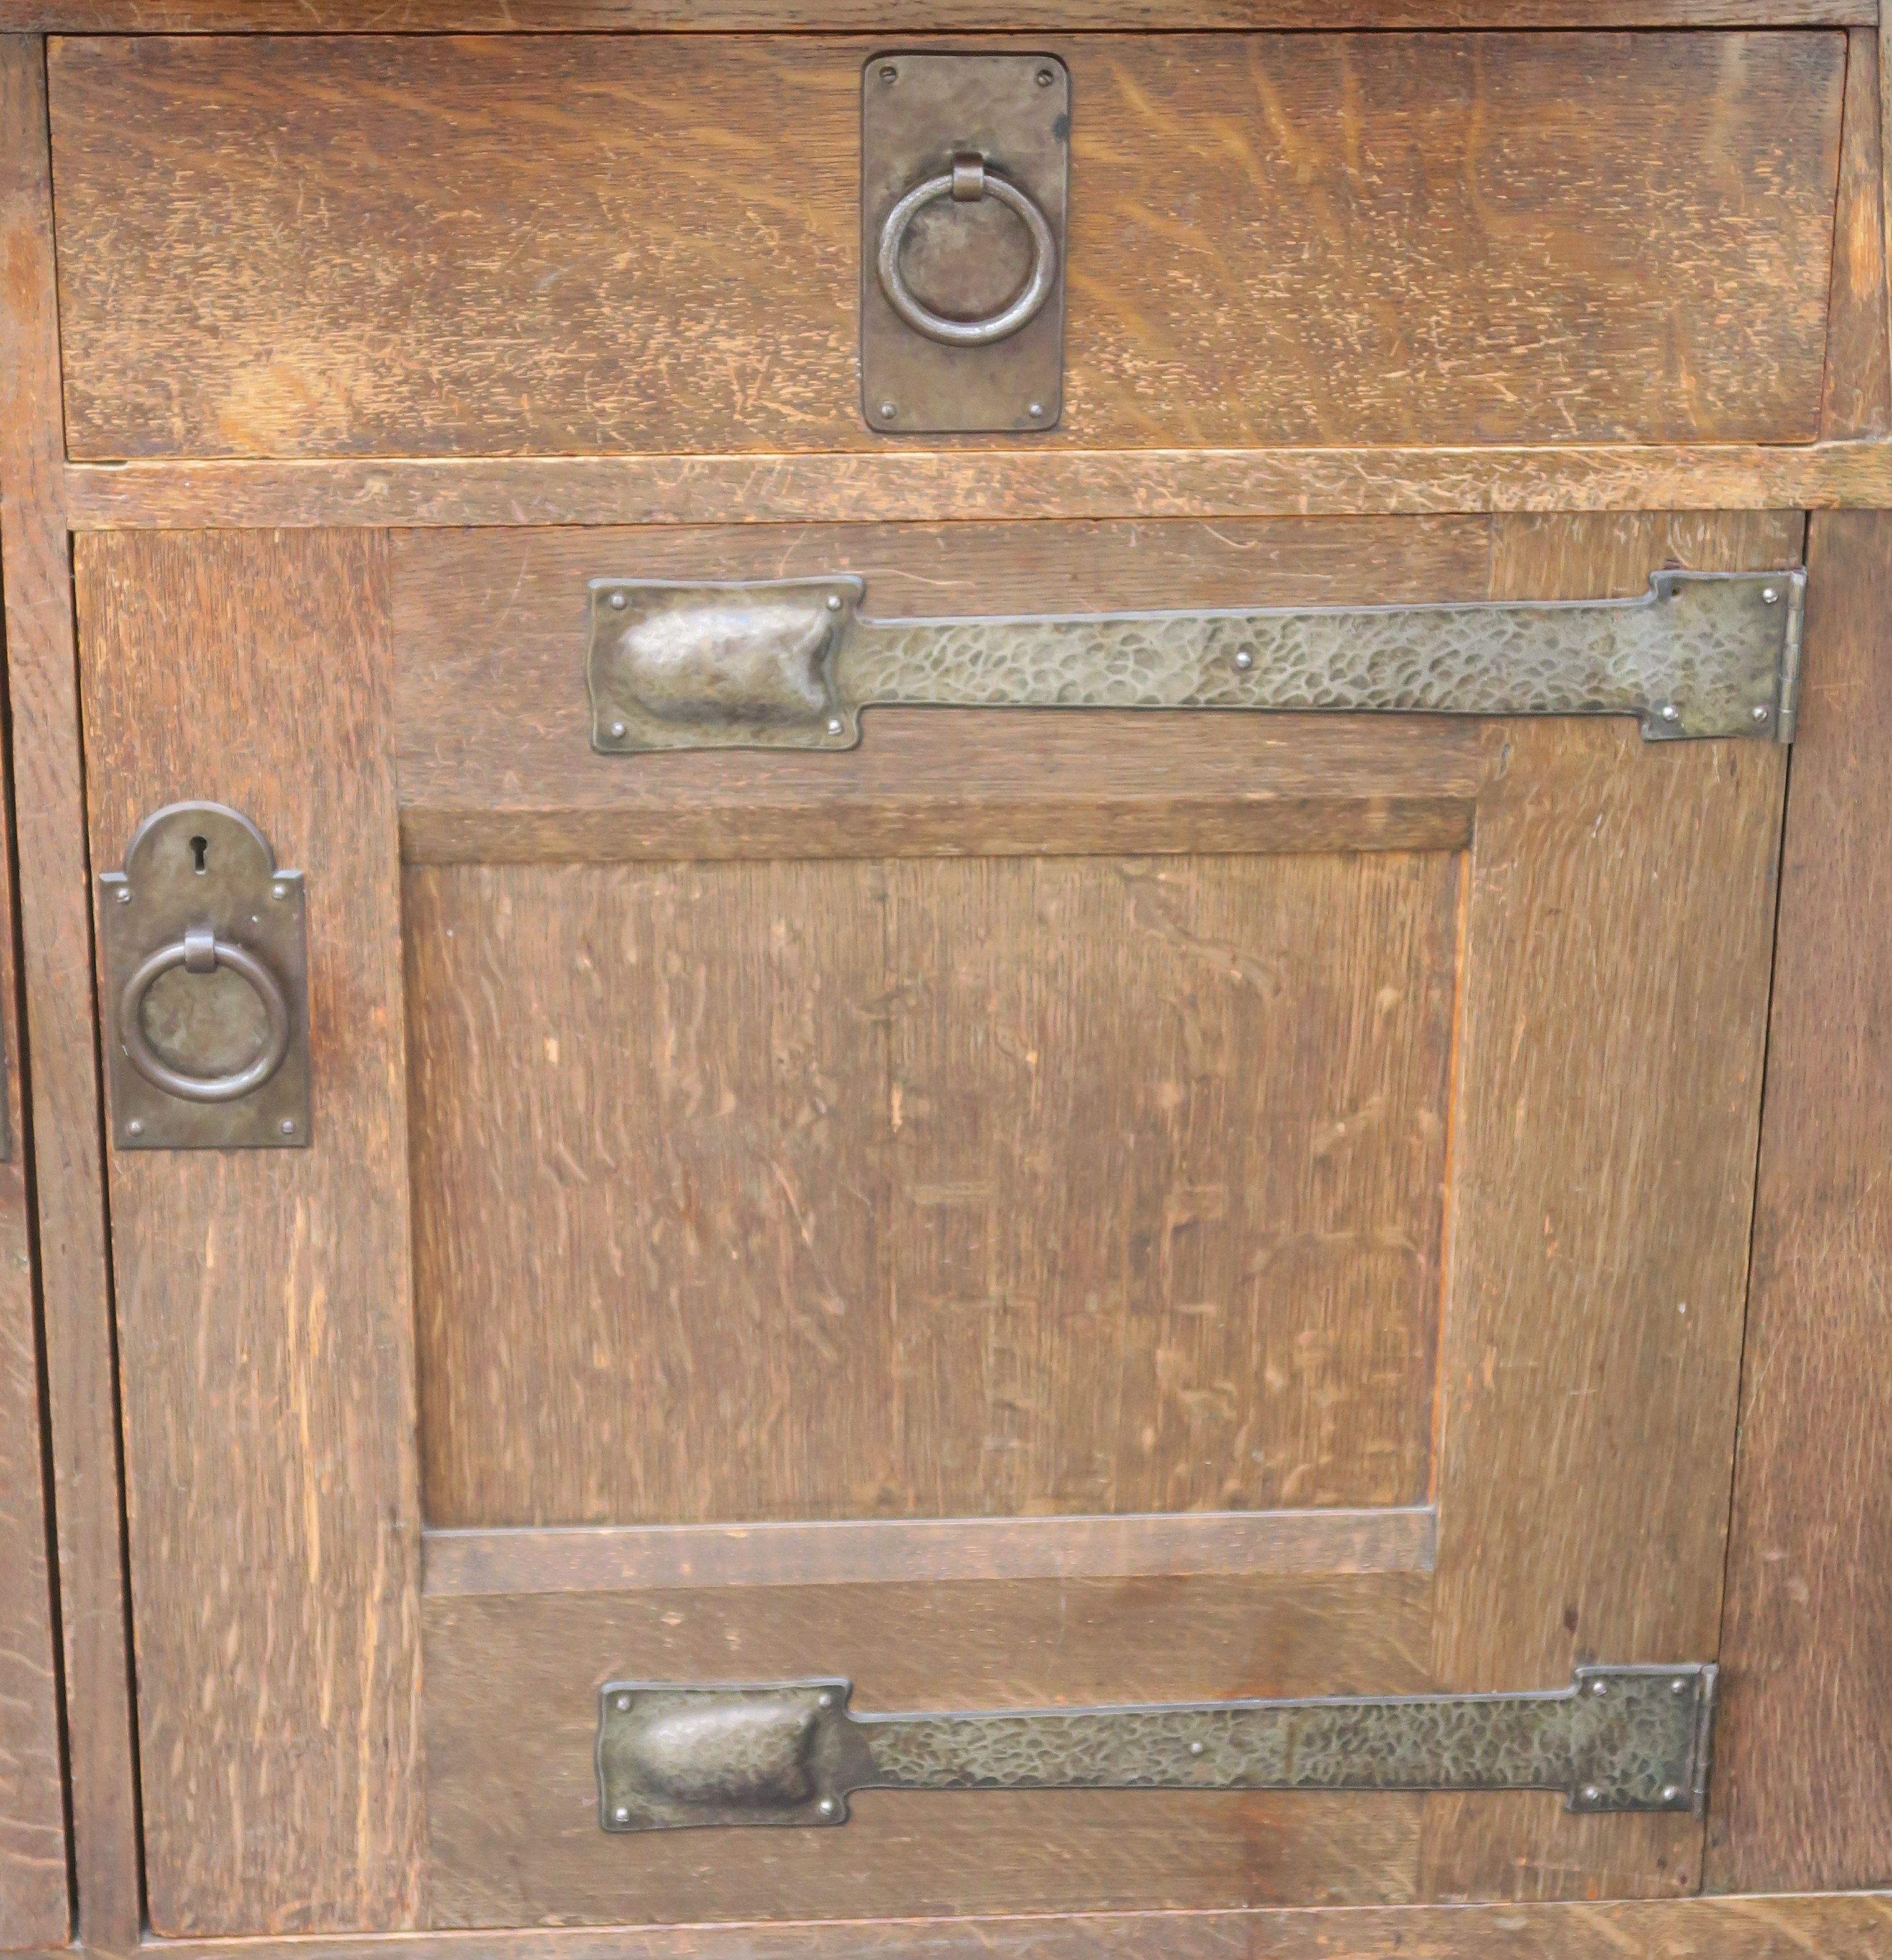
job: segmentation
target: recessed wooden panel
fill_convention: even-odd
[[[1457,876],[1451,853],[1308,857],[425,868],[406,874],[416,1235],[427,1506],[435,1524],[676,1521],[1413,1503],[1425,1493]]]
[[[883,447],[859,417],[856,374],[859,73],[874,40],[690,37],[74,38],[50,49],[68,434],[78,457],[760,452]],[[1652,440],[1805,441],[1817,433],[1845,61],[1843,33],[1045,37],[1072,69],[1074,107],[1065,411],[1060,429],[1026,447]]]
[[[426,1743],[436,1924],[859,1917],[1269,1903],[1387,1903],[1414,1896],[1419,1799],[1409,1795],[1125,1792],[862,1793],[843,1831],[709,1830],[625,1837],[599,1829],[594,1758],[599,1686],[609,1678],[776,1679],[836,1673],[853,1680],[857,1708],[970,1707],[1425,1690],[1429,1578],[1407,1572],[1321,1578],[1235,1577],[871,1584],[428,1599],[423,1605],[428,1704]]]

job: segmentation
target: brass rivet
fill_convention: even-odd
[[[882,65],[879,72],[880,78],[884,84],[892,84],[897,81],[898,78],[898,69],[894,65],[889,63]]]
[[[615,591],[611,593],[608,602],[612,609],[625,610],[628,603],[628,596],[622,591]]]

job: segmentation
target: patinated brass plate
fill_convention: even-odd
[[[706,1686],[619,1682],[602,1690],[597,1759],[603,1828],[624,1831],[716,1825],[823,1825],[846,1822],[849,1793],[859,1790],[1559,1790],[1572,1810],[1700,1812],[1705,1799],[1716,1670],[1711,1664],[1581,1669],[1568,1689],[1537,1694],[1436,1695],[929,1714],[852,1715],[846,1680]]]
[[[861,361],[863,413],[869,427],[887,434],[1042,431],[1055,427],[1062,413],[1064,272],[1071,86],[1063,62],[1046,54],[919,54],[894,50],[874,56],[862,69]],[[901,228],[896,211],[908,195],[951,174],[955,158],[979,157],[990,175],[1031,202],[1050,233],[1049,291],[1025,325],[988,344],[945,345],[900,317],[878,270],[890,220],[903,231],[895,255],[906,282],[923,309],[967,323],[998,315],[1028,285],[1034,266],[1030,223],[995,194],[960,202],[951,192],[926,199]]]
[[[872,705],[1037,706],[1432,712],[1471,715],[1635,714],[1650,740],[1717,737],[1792,739],[1805,578],[1800,571],[1711,574],[1659,571],[1644,597],[1623,600],[884,621],[862,616],[865,588],[853,577],[700,586],[604,578],[592,581],[588,663],[594,747],[604,752],[702,747],[843,748],[858,740],[861,711]]]

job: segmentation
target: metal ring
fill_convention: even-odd
[[[1034,260],[1030,275],[1019,295],[1000,311],[977,320],[962,322],[936,313],[920,303],[907,285],[898,262],[906,232],[914,215],[925,203],[954,195],[955,178],[951,171],[928,180],[903,196],[890,212],[881,232],[877,257],[878,281],[891,307],[909,327],[935,341],[957,347],[989,345],[1018,332],[1038,313],[1052,291],[1056,275],[1056,245],[1050,224],[1035,201],[1019,187],[987,170],[983,177],[983,189],[1012,209],[1026,224],[1033,240]]]
[[[167,1066],[151,1048],[142,1025],[141,1010],[145,992],[163,973],[186,964],[192,950],[181,940],[149,955],[129,977],[119,997],[119,1031],[127,1058],[137,1072],[154,1087],[174,1097],[196,1103],[215,1104],[231,1102],[251,1093],[268,1081],[280,1068],[288,1052],[290,1030],[288,1003],[276,977],[263,962],[240,945],[215,938],[210,942],[211,968],[228,966],[246,979],[263,1001],[269,1020],[269,1039],[263,1052],[247,1068],[228,1075],[207,1078],[190,1076]]]

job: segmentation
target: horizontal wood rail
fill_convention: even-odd
[[[1623,445],[1362,449],[882,451],[865,453],[186,461],[68,464],[64,473],[67,519],[73,530],[511,526],[1413,514],[1496,512],[1809,509],[1892,507],[1892,441],[1874,439],[1801,445]]]

